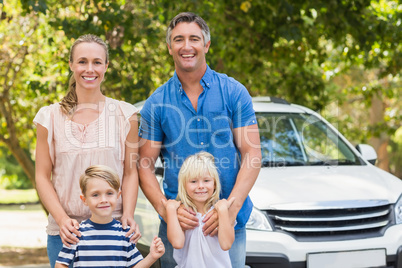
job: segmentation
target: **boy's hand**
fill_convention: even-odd
[[[154,260],[156,260],[160,258],[164,253],[165,252],[165,248],[163,243],[160,237],[155,236],[151,244],[150,251],[150,253],[149,253]]]

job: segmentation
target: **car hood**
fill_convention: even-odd
[[[259,209],[285,209],[290,206],[293,209],[305,209],[328,204],[342,206],[342,202],[357,201],[367,201],[367,200],[391,203],[395,203],[402,192],[402,181],[390,174],[370,165],[366,166],[313,166],[293,167],[271,168],[262,168],[255,184],[250,193],[250,196],[255,206]]]

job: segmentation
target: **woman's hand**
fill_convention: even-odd
[[[138,225],[133,218],[134,217],[127,217],[123,215],[121,219],[121,224],[122,222],[123,229],[126,229],[129,225],[130,229],[125,236],[128,237],[131,235],[133,236],[130,238],[130,242],[136,244],[141,237],[141,233]]]
[[[61,223],[60,225],[59,223],[60,231],[60,236],[63,243],[65,245],[68,247],[79,242],[79,238],[77,237],[81,237],[81,233],[77,230],[79,230],[79,224],[77,220],[68,217],[64,219],[63,219]]]

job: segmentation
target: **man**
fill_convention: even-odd
[[[207,64],[205,56],[211,44],[209,28],[203,19],[195,14],[186,12],[178,14],[169,25],[166,38],[168,49],[173,58],[175,66],[175,74],[169,81],[155,91],[146,102],[141,112],[141,124],[139,134],[142,139],[140,150],[140,185],[144,193],[162,218],[159,233],[166,248],[165,254],[161,259],[162,267],[176,267],[173,257],[173,248],[167,239],[166,228],[166,211],[161,200],[176,199],[178,183],[177,179],[179,170],[186,157],[200,151],[207,151],[215,157],[222,186],[221,198],[236,198],[229,211],[232,222],[237,221],[235,228],[235,241],[229,253],[233,267],[244,267],[245,261],[246,232],[245,227],[253,206],[248,194],[254,184],[260,169],[261,157],[259,133],[250,95],[244,86],[232,78],[211,70]],[[183,230],[191,229],[199,224],[193,213],[181,208],[177,211]],[[205,224],[203,229],[205,235],[216,235],[218,230],[217,212],[212,211],[204,218]],[[162,151],[165,170],[163,183],[164,195],[161,191],[154,173],[155,161]]]

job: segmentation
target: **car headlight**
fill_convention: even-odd
[[[254,207],[253,208],[250,217],[246,225],[246,228],[249,229],[261,230],[268,231],[272,231],[272,228],[265,213],[261,211]]]
[[[401,195],[395,205],[395,218],[396,224],[402,224],[402,195]]]

